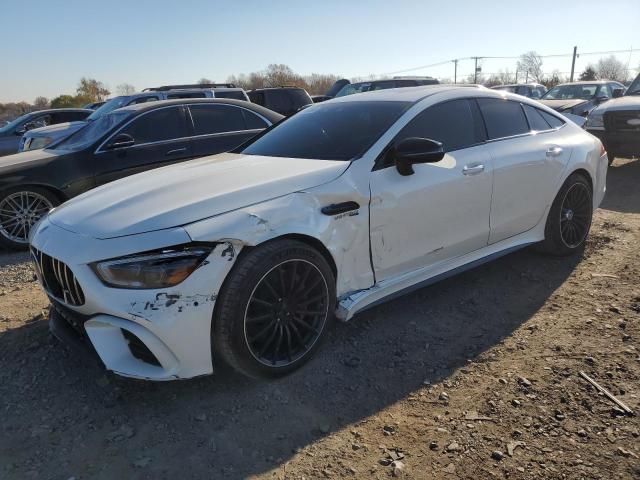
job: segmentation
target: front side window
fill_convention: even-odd
[[[339,97],[368,91],[371,87],[371,82],[360,82],[362,83],[349,84],[345,85],[336,95],[335,97]]]
[[[206,98],[206,93],[202,92],[180,92],[176,93],[170,93],[167,95],[167,99],[193,98]]]
[[[77,151],[88,147],[126,120],[131,114],[131,112],[123,111],[117,111],[102,116],[96,120],[88,123],[73,134],[51,147],[57,150],[64,150]]]
[[[52,124],[52,117],[49,113],[45,115],[41,115],[32,119],[25,123],[24,127],[28,130],[44,127]]]
[[[134,99],[132,102],[128,103],[128,105],[138,104],[150,102],[159,100],[159,96],[145,96]]]
[[[325,104],[321,103],[305,109],[273,127],[264,134],[256,138],[239,152],[245,154],[310,159],[350,161],[361,156],[391,127],[411,104],[404,102],[371,101],[373,102],[341,102]]]
[[[246,101],[247,99],[244,93],[244,92],[237,90],[236,91],[232,90],[230,91],[215,91],[215,97],[218,98],[226,98]]]
[[[529,132],[529,127],[520,103],[508,100],[489,98],[479,98],[478,103],[486,124],[489,139],[495,139],[524,134]]]
[[[181,107],[169,107],[165,108],[161,108],[142,114],[136,118],[120,132],[127,134],[132,136],[136,145],[155,142],[165,141],[174,139],[188,137],[188,133]]]
[[[473,110],[477,108],[474,102],[464,99],[460,99],[441,103],[430,107],[421,112],[402,129],[395,141],[399,141],[408,138],[415,137],[431,139],[442,143],[445,151],[448,152],[472,146],[484,141],[484,128],[481,117]]]
[[[240,108],[228,105],[188,105],[190,110],[194,125],[195,135],[204,135],[244,130],[246,129],[244,119]]]
[[[609,84],[603,84],[605,85],[601,85],[600,89],[597,95],[600,96],[605,96],[610,99],[612,96],[612,92]]]

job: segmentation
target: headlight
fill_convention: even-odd
[[[604,126],[603,117],[603,113],[591,113],[587,118],[586,123],[587,124],[585,124],[587,128],[603,128]]]
[[[54,140],[49,137],[33,137],[29,141],[25,142],[24,150],[33,150],[45,148],[49,144]]]
[[[211,251],[211,247],[199,247],[186,247],[182,249],[168,250],[98,262],[92,265],[96,274],[106,285],[117,288],[140,289],[157,289],[175,286],[187,278],[202,262]]]

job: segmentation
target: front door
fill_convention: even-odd
[[[144,112],[114,134],[98,150],[94,156],[96,183],[99,185],[140,172],[190,158],[192,153],[189,137],[190,133],[187,127],[185,113],[182,106],[170,106]],[[124,133],[131,136],[134,141],[133,145],[119,148],[109,149],[108,144],[117,136]]]
[[[371,174],[370,187],[371,191],[370,222],[372,260],[377,282],[385,279],[474,251],[485,246],[488,240],[492,181],[492,163],[485,140],[485,132],[476,102],[465,99],[458,99],[434,105],[421,112],[404,127],[392,143],[411,137],[427,138],[442,142],[446,153],[444,159],[434,164],[414,164],[414,175],[401,176],[393,164],[392,146],[383,154],[384,159]]]

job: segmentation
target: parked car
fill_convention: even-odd
[[[30,229],[46,212],[64,201],[88,190],[119,178],[150,169],[200,156],[228,151],[243,143],[261,130],[280,120],[283,116],[248,102],[229,99],[180,99],[131,105],[112,111],[89,123],[67,138],[46,149],[26,152],[5,157],[0,160],[0,244],[13,248],[26,248]]]
[[[19,151],[22,136],[27,132],[37,128],[49,125],[56,125],[60,123],[86,119],[92,112],[91,110],[74,108],[66,108],[62,109],[51,109],[43,110],[27,113],[8,123],[4,127],[0,128],[0,156],[13,154]]]
[[[107,101],[100,101],[91,103],[88,104],[83,106],[83,108],[94,110],[103,105]]]
[[[91,122],[116,109],[130,105],[155,101],[188,98],[231,98],[248,101],[248,97],[242,88],[238,88],[231,84],[195,84],[191,85],[171,85],[149,88],[137,93],[115,97],[107,101],[88,116],[84,122],[73,122],[53,128],[47,127],[31,130],[25,136],[21,145],[20,151],[39,149],[63,139],[84,126],[87,122]]]
[[[593,108],[602,103],[614,97],[621,96],[624,91],[624,85],[618,82],[605,80],[599,81],[584,81],[561,84],[554,87],[547,91],[540,101],[544,104],[563,114],[571,114],[586,117]]]
[[[353,83],[345,85],[336,93],[335,98],[358,93],[386,89],[408,87],[428,85],[434,85],[439,83],[437,79],[430,77],[396,77],[392,79],[377,80]]]
[[[623,95],[597,107],[589,114],[585,126],[588,132],[600,138],[608,152],[609,164],[617,157],[640,157],[640,75],[638,75]]]
[[[498,85],[490,88],[497,90],[506,91],[524,96],[530,98],[539,99],[545,94],[547,90],[545,86],[540,84],[534,83],[530,83],[526,84],[520,84]]]
[[[302,108],[313,103],[312,99],[304,89],[297,87],[288,87],[279,87],[256,89],[247,92],[251,102],[258,104],[283,115],[288,116],[292,115],[297,112]]]
[[[524,97],[472,86],[429,86],[420,88],[386,90],[342,97],[309,107],[260,134],[231,153],[208,157],[126,178],[67,202],[38,223],[30,242],[39,277],[52,303],[50,326],[55,335],[78,344],[91,344],[108,370],[127,376],[160,381],[211,374],[219,359],[252,377],[279,377],[299,367],[315,353],[335,316],[344,321],[379,302],[533,243],[555,256],[579,253],[589,232],[592,213],[604,197],[607,162],[601,142],[551,109]]]
[[[350,81],[347,79],[339,79],[322,95],[315,95],[311,97],[314,103],[320,103],[335,97],[336,94],[346,85],[350,84]]]

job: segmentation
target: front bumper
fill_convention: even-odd
[[[610,132],[600,129],[587,129],[588,132],[600,139],[608,152],[621,156],[640,156],[640,132],[635,132],[631,131],[625,132]]]
[[[89,344],[95,351],[106,368],[124,376],[155,380],[183,379],[213,373],[211,345],[211,323],[216,296],[236,257],[239,247],[229,242],[217,244],[203,263],[184,281],[172,288],[148,290],[121,289],[108,287],[99,280],[88,264],[97,261],[190,242],[189,237],[182,228],[131,236],[119,239],[99,240],[67,231],[53,224],[46,218],[38,226],[32,237],[32,247],[65,264],[73,274],[83,292],[84,302],[75,306],[47,291],[55,307],[50,325],[56,336],[67,342]],[[61,326],[68,335],[60,334]],[[231,256],[229,247],[235,250]]]

